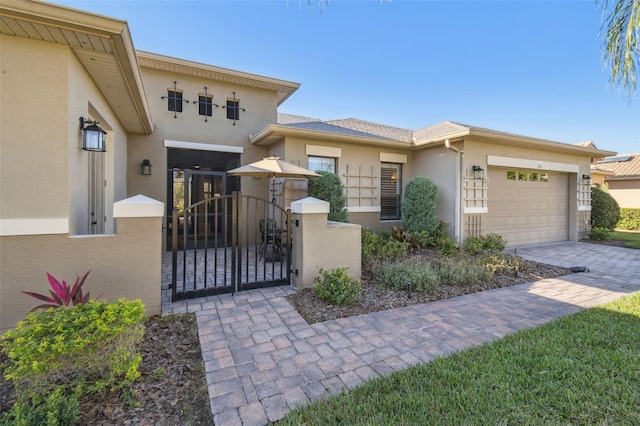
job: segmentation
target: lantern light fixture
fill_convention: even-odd
[[[583,174],[582,176],[583,180],[589,181],[593,178],[591,176],[587,174]]]
[[[83,138],[82,149],[87,151],[106,152],[106,132],[99,126],[97,121],[89,120],[82,117],[79,118],[80,124],[80,129],[83,133]]]
[[[151,175],[152,173],[152,165],[149,159],[144,159],[141,164],[141,174],[144,175]]]
[[[474,174],[474,178],[476,179],[480,179],[484,178],[484,169],[480,166],[476,165],[472,165],[472,170]]]

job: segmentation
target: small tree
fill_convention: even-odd
[[[438,224],[436,216],[438,191],[436,185],[428,178],[419,176],[410,180],[406,186],[401,204],[401,214],[403,227],[410,232],[428,231],[430,234],[434,232]]]
[[[336,174],[326,171],[318,171],[319,177],[309,179],[308,187],[308,195],[326,201],[330,203],[330,211],[328,216],[328,220],[340,222],[348,222],[348,213],[346,209],[346,198],[343,191],[343,186],[339,178]]]
[[[612,231],[615,227],[620,217],[620,211],[619,206],[615,199],[607,192],[599,188],[593,187],[591,194],[591,214],[592,228],[603,228]]]

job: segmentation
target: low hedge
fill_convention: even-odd
[[[628,230],[640,231],[640,208],[620,208],[620,218],[615,228],[621,229]]]

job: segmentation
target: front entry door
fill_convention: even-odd
[[[224,240],[225,222],[225,212],[216,207],[216,198],[225,195],[226,181],[226,172],[201,171],[197,170],[185,170],[185,181],[184,206],[190,206],[206,200],[206,205],[202,204],[194,213],[190,219],[188,240],[194,241],[198,241],[198,247],[203,246],[205,240],[207,245],[211,247],[215,244],[220,244]]]
[[[220,197],[226,195],[226,172],[218,172],[186,169],[182,170],[174,169],[171,174],[173,178],[172,189],[173,208],[181,212],[185,207],[201,203],[190,214],[183,218],[186,222],[186,226],[180,226],[180,241],[190,241],[189,245],[195,244],[199,247],[219,245],[225,241],[225,233],[227,229],[225,217],[231,214],[220,207],[216,200]],[[168,247],[171,247],[171,233],[168,237]],[[186,239],[183,238],[186,231]]]

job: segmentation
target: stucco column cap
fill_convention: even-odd
[[[312,197],[308,197],[291,203],[291,212],[300,214],[317,213],[324,213],[328,214],[330,211],[330,204],[329,202]]]
[[[114,203],[113,209],[114,217],[118,218],[133,217],[162,217],[164,214],[164,203],[140,194]]]

